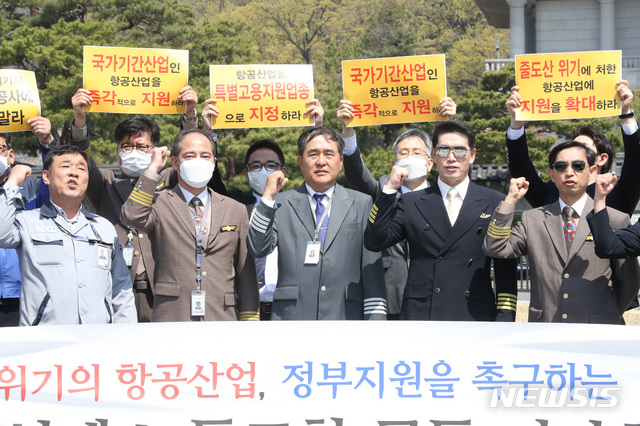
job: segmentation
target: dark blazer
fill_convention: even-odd
[[[489,256],[510,258],[528,254],[531,278],[531,298],[529,312],[529,322],[562,322],[619,324],[623,313],[637,296],[640,283],[640,268],[636,259],[625,261],[600,259],[596,256],[594,244],[585,215],[593,209],[593,200],[589,197],[578,224],[573,242],[568,253],[563,235],[563,220],[559,202],[523,212],[522,221],[512,228],[513,212],[507,214],[496,211],[485,241],[485,251]],[[612,226],[617,229],[629,225],[629,217],[624,213],[608,208]]]
[[[595,254],[601,258],[620,259],[640,256],[640,222],[615,230],[612,227],[607,209],[605,209],[596,214],[591,213],[587,216],[587,220],[592,233],[595,244]]]
[[[438,185],[419,191],[404,194],[394,208],[396,194],[380,193],[372,209],[364,240],[366,249],[379,251],[391,246],[404,239],[408,242],[411,255],[408,280],[405,288],[401,316],[409,320],[453,320],[514,321],[517,301],[516,261],[495,260],[495,276],[498,305],[492,288],[491,261],[482,251],[482,244],[488,228],[491,214],[505,195],[470,183],[456,223],[451,227]]]
[[[382,251],[382,258],[388,307],[388,313],[394,315],[400,314],[401,310],[403,295],[408,276],[409,264],[409,253],[407,241],[402,241]],[[350,185],[356,190],[371,196],[374,201],[378,193],[385,186],[388,181],[388,176],[383,176],[377,181],[366,166],[362,158],[359,148],[357,148],[354,154],[344,157],[343,163],[345,175]],[[400,191],[397,192],[397,199],[401,195]]]
[[[275,291],[271,319],[300,320],[386,319],[385,291],[380,254],[363,249],[364,229],[371,206],[371,197],[336,185],[330,212],[328,226],[319,265],[304,265],[307,243],[313,239],[315,223],[305,184],[296,189],[279,193],[275,198],[276,205],[274,209],[261,202],[252,213],[247,243],[250,253],[256,257],[264,257],[278,246],[278,283]]]
[[[622,133],[623,137],[625,158],[618,182],[607,198],[606,202],[609,207],[632,215],[640,199],[640,147],[640,129],[631,135]],[[550,204],[558,200],[559,194],[556,186],[551,180],[545,182],[541,180],[529,157],[526,134],[516,140],[506,139],[507,151],[507,159],[510,173],[514,177],[525,177],[529,184],[529,188],[525,196],[530,205],[535,208]],[[593,198],[595,191],[595,183],[587,186],[587,194]]]
[[[122,221],[149,234],[155,261],[155,299],[151,321],[199,321],[203,318],[190,316],[190,292],[196,289],[196,235],[192,214],[180,188],[176,186],[170,190],[154,193],[158,181],[144,175],[139,178],[135,189],[122,207]],[[203,241],[202,268],[202,289],[206,291],[206,315],[203,320],[236,320],[257,319],[259,303],[258,289],[254,259],[247,253],[245,241],[248,227],[248,219],[245,207],[231,199],[220,195],[209,189],[211,220],[208,234]]]

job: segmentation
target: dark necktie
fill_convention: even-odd
[[[320,222],[325,211],[325,207],[322,203],[322,201],[326,195],[324,194],[317,193],[312,196],[316,202],[316,225],[320,224]],[[324,220],[320,226],[319,233],[320,238],[323,245],[324,245],[327,227],[329,218],[327,213]]]
[[[193,197],[190,202],[189,205],[193,214],[193,215],[198,217],[203,218],[204,214],[204,205],[203,205],[201,200],[197,197]]]
[[[574,238],[575,237],[576,225],[575,221],[573,217],[575,213],[574,208],[567,206],[563,208],[563,213],[564,226],[563,224],[564,238],[568,249],[569,249]]]

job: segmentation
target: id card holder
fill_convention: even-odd
[[[131,267],[133,262],[134,249],[128,242],[125,247],[122,249],[122,253],[125,263],[128,267]]]
[[[202,290],[195,290],[191,292],[191,316],[200,317],[205,317],[205,305],[206,291]]]
[[[97,253],[97,266],[104,269],[111,269],[111,260],[110,249],[106,244],[97,243],[95,245]]]
[[[305,256],[304,265],[318,265],[320,258],[321,247],[321,243],[316,241],[308,241]]]

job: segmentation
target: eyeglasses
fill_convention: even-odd
[[[271,161],[264,163],[256,162],[252,162],[247,165],[247,170],[252,172],[256,172],[261,170],[263,167],[268,171],[274,171],[278,170],[281,166],[281,164],[277,162],[272,162]]]
[[[153,145],[139,144],[133,145],[133,144],[126,142],[119,145],[119,148],[121,152],[128,153],[130,152],[134,149],[142,153],[148,153],[153,149]]]
[[[2,154],[6,152],[10,149],[8,146],[0,146],[0,154]]]
[[[568,166],[570,165],[572,169],[576,172],[581,172],[585,170],[586,166],[585,161],[581,160],[575,160],[570,163],[563,161],[557,161],[551,166],[555,171],[559,173],[565,172]]]
[[[422,149],[417,148],[412,150],[406,149],[400,150],[396,156],[400,159],[404,159],[410,156],[412,156],[418,158],[423,158],[428,157],[428,155],[426,151]]]
[[[459,158],[464,158],[469,150],[469,149],[463,146],[456,146],[452,147],[446,146],[437,146],[435,149],[437,155],[442,158],[446,158],[453,150],[454,155]]]

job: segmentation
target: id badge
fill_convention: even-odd
[[[126,265],[131,268],[133,261],[134,249],[131,245],[127,244],[122,250],[122,254]]]
[[[205,304],[206,292],[203,290],[195,290],[191,292],[191,316],[195,316],[204,317],[205,315]]]
[[[321,244],[320,242],[308,241],[305,255],[305,259],[304,264],[307,265],[318,265],[320,258]]]
[[[97,256],[97,263],[98,267],[105,269],[110,269],[111,265],[111,260],[110,251],[109,247],[103,244],[96,244]]]

